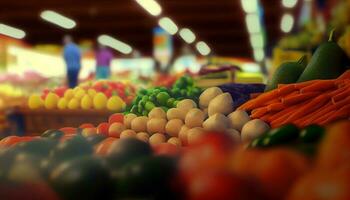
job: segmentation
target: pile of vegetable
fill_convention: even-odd
[[[348,71],[336,79],[330,80],[314,80],[300,83],[281,85],[276,89],[262,94],[239,107],[239,109],[251,111],[251,118],[259,118],[269,123],[273,127],[278,127],[285,124],[291,123],[300,127],[304,127],[313,124],[323,125],[339,119],[347,119],[350,115],[350,71]]]
[[[82,136],[78,129],[64,128],[60,130],[51,130],[44,133],[39,137],[24,137],[10,136],[0,141],[0,194],[3,199],[60,199],[64,200],[79,199],[189,199],[193,200],[232,199],[242,200],[259,199],[273,200],[286,199],[290,200],[311,199],[348,199],[350,195],[349,189],[350,181],[349,167],[350,139],[348,132],[350,125],[349,121],[342,121],[327,127],[315,154],[311,159],[303,154],[288,148],[272,148],[261,150],[257,148],[246,149],[242,146],[236,144],[232,137],[226,134],[214,133],[207,133],[185,150],[171,144],[160,144],[151,146],[144,142],[135,138],[119,139],[110,137],[100,134],[89,136]]]
[[[191,99],[196,102],[198,102],[198,98],[202,91],[200,88],[194,86],[193,79],[188,76],[183,76],[177,80],[171,89],[163,87],[158,87],[147,89],[143,89],[139,90],[136,97],[133,101],[129,109],[130,112],[139,116],[147,116],[150,111],[155,107],[161,107],[165,111],[176,106],[179,101],[185,99]]]
[[[28,103],[28,107],[32,109],[44,108],[49,109],[58,109],[62,110],[69,109],[73,110],[80,109],[88,110],[91,109],[104,110],[108,110],[118,112],[122,112],[125,108],[128,103],[129,105],[135,95],[135,89],[131,85],[125,84],[119,82],[107,81],[96,81],[98,82],[83,84],[73,89],[69,89],[65,87],[59,87],[55,89],[51,90],[44,90],[42,94],[40,95],[35,94],[30,96]]]

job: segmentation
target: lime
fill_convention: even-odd
[[[161,105],[166,105],[168,100],[170,97],[170,95],[166,92],[161,92],[155,97],[157,98],[157,102]]]
[[[175,99],[174,98],[170,98],[167,100],[167,104],[166,105],[171,108],[172,107],[173,107]]]
[[[146,101],[145,108],[147,111],[151,111],[155,106],[154,103],[153,103],[150,101],[148,101],[147,103]]]

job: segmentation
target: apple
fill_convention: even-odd
[[[123,124],[124,122],[124,115],[121,113],[114,113],[116,114],[112,114],[109,118],[109,124],[112,124],[118,122]]]
[[[97,127],[97,132],[98,134],[102,134],[108,136],[109,124],[110,123],[102,122],[104,123],[100,123]]]

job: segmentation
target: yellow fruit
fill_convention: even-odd
[[[92,89],[88,89],[87,94],[92,98],[95,96],[97,92],[95,91],[97,90]]]
[[[59,96],[57,94],[50,92],[46,97],[44,104],[45,104],[45,108],[50,109],[52,109],[57,108],[57,104],[59,99]]]
[[[107,104],[107,109],[112,111],[121,112],[123,110],[125,106],[125,102],[118,96],[114,96],[110,98],[109,97]]]
[[[79,107],[79,100],[75,98],[74,98],[70,100],[68,104],[68,108],[71,109],[78,109]]]
[[[60,108],[62,110],[67,108],[68,102],[66,98],[63,98],[59,99],[57,106],[59,110]]]
[[[82,99],[81,102],[81,108],[83,109],[87,109],[85,110],[92,108],[93,103],[91,97],[87,94],[85,94]]]
[[[81,89],[79,89],[79,91],[78,89],[74,95],[74,98],[81,99],[82,99],[82,97],[86,94],[85,90]]]
[[[66,100],[69,100],[73,98],[74,97],[74,93],[73,89],[67,89],[64,94],[64,98],[66,98]]]
[[[93,104],[95,109],[102,109],[106,108],[107,100],[107,98],[104,93],[100,92],[96,94],[93,99]]]
[[[83,88],[80,87],[78,86],[74,88],[73,91],[75,93],[76,93]]]
[[[40,96],[38,95],[31,95],[28,101],[28,105],[30,109],[36,109],[42,107],[44,103]]]

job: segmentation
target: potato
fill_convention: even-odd
[[[167,115],[167,119],[170,120],[175,119],[179,119],[184,120],[186,115],[187,111],[182,109],[176,108],[172,108],[168,110]]]
[[[140,132],[136,134],[136,138],[142,141],[147,142],[149,141],[149,137],[150,137],[148,133],[144,132]]]
[[[164,134],[166,132],[165,127],[167,123],[167,120],[163,118],[153,118],[149,120],[148,119],[147,125],[147,129],[148,133],[152,133],[150,134],[157,133],[162,133]]]
[[[196,128],[189,129],[187,132],[187,141],[189,145],[193,144],[199,140],[205,133],[204,129],[200,127],[196,127]]]
[[[148,116],[150,119],[155,118],[162,118],[166,119],[167,115],[166,117],[166,113],[162,108],[158,107],[153,108],[149,113]]]
[[[263,121],[259,119],[253,119],[245,124],[242,129],[241,134],[241,140],[244,142],[249,142],[258,137],[262,135],[270,129],[269,125],[267,124]]]
[[[121,139],[126,138],[131,138],[136,137],[136,132],[134,130],[128,129],[126,131],[125,129],[122,133],[121,131],[120,137]]]
[[[195,102],[193,100],[189,99],[183,99],[185,100],[181,100],[177,105],[177,108],[185,110],[187,110],[187,111],[193,108],[196,108],[197,106]]]
[[[176,137],[172,137],[168,139],[167,143],[173,144],[179,147],[182,145],[181,142],[182,141],[178,138]]]
[[[203,91],[199,98],[199,105],[201,109],[207,108],[211,100],[215,98],[217,96],[223,93],[221,89],[217,87],[211,87]]]
[[[216,131],[223,132],[229,129],[230,125],[229,120],[225,115],[217,113],[208,118],[203,124],[203,128],[208,131]]]
[[[179,119],[173,119],[169,121],[167,122],[169,123],[167,123],[165,128],[166,132],[169,136],[178,136],[179,133],[181,128],[183,125],[183,121]]]
[[[208,111],[209,117],[217,113],[219,113],[225,115],[226,115],[232,112],[233,110],[233,101],[231,95],[228,93],[224,93],[217,96],[212,100],[210,102],[208,107]]]
[[[231,128],[235,129],[239,131],[241,131],[243,126],[249,121],[251,120],[251,119],[247,113],[248,112],[246,112],[242,110],[237,110],[233,112],[227,117],[230,119]]]
[[[124,116],[124,123],[125,127],[129,129],[130,127],[131,129],[131,124],[132,120],[136,118],[138,116],[132,113],[130,113]]]
[[[198,127],[202,127],[203,122],[205,118],[205,115],[203,111],[197,108],[192,108],[194,109],[189,110],[185,118],[185,124],[190,128]]]
[[[120,135],[126,128],[124,124],[118,122],[114,122],[116,123],[113,123],[110,125],[108,130],[110,138],[111,137],[120,137]]]
[[[187,135],[188,131],[190,128],[189,128],[185,125],[183,125],[180,130],[178,136],[180,139],[183,145],[188,145]]]
[[[149,139],[149,141],[150,145],[154,146],[155,145],[163,143],[166,141],[166,138],[164,134],[156,133],[152,135]]]
[[[240,143],[241,141],[241,137],[240,132],[234,129],[228,129],[226,132],[232,139],[235,143]]]
[[[135,131],[136,132],[145,132],[147,131],[147,127],[148,117],[144,116],[139,116],[141,117],[136,117],[136,118],[132,120],[131,125],[131,129]]]
[[[206,120],[209,116],[208,115],[208,108],[204,108],[206,109],[203,109],[203,113],[205,114],[205,118]]]

